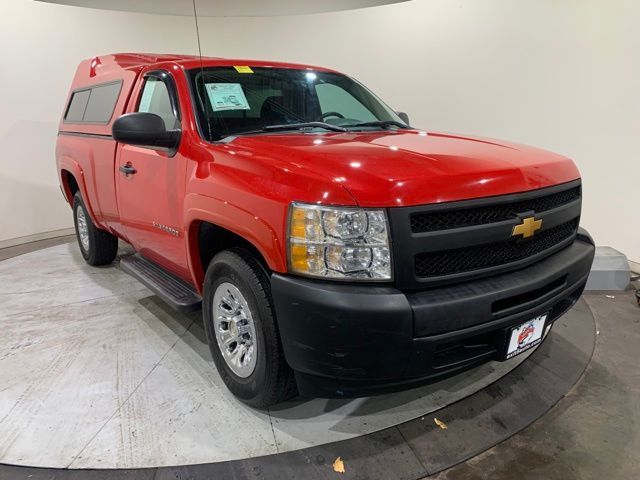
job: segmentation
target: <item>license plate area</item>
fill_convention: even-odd
[[[507,339],[507,346],[504,358],[506,360],[514,357],[536,346],[541,343],[544,337],[546,321],[548,314],[546,313],[524,322],[508,330]]]

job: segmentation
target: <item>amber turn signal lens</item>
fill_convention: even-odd
[[[296,271],[303,272],[308,272],[307,250],[307,246],[303,244],[293,244],[290,248],[291,267]]]
[[[294,207],[292,214],[291,223],[291,236],[297,238],[304,239],[306,235],[305,230],[305,217],[306,219],[305,211],[302,209]]]

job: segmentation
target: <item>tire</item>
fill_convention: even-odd
[[[271,295],[269,278],[257,260],[248,252],[242,249],[232,249],[218,253],[212,260],[207,270],[204,283],[203,316],[207,338],[214,362],[222,379],[230,391],[244,403],[257,408],[265,408],[292,397],[297,393],[293,372],[286,363],[277,328]],[[226,347],[227,355],[223,354],[223,339],[240,338],[240,342],[231,343]]]
[[[83,258],[89,265],[96,266],[104,265],[112,263],[116,256],[118,248],[118,241],[117,237],[107,232],[96,227],[93,223],[84,203],[80,192],[75,193],[73,206],[75,230],[78,242]]]

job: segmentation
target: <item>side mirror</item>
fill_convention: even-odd
[[[403,112],[396,112],[396,113],[406,125],[410,125],[409,117],[408,117],[407,113]]]
[[[136,112],[122,115],[113,123],[112,130],[113,138],[118,142],[133,145],[161,148],[166,148],[174,151],[179,145],[181,131],[177,130],[167,130],[163,119],[159,116],[155,114],[146,112]]]

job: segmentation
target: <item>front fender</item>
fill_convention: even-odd
[[[283,245],[276,229],[265,220],[236,204],[200,194],[188,194],[185,199],[185,224],[187,235],[187,254],[190,270],[192,274],[194,283],[200,290],[204,274],[199,260],[198,243],[198,226],[200,222],[207,222],[226,229],[243,238],[254,246],[262,256],[271,270],[279,272],[286,272],[287,268]],[[286,218],[286,208],[283,204],[281,213],[280,218]]]

